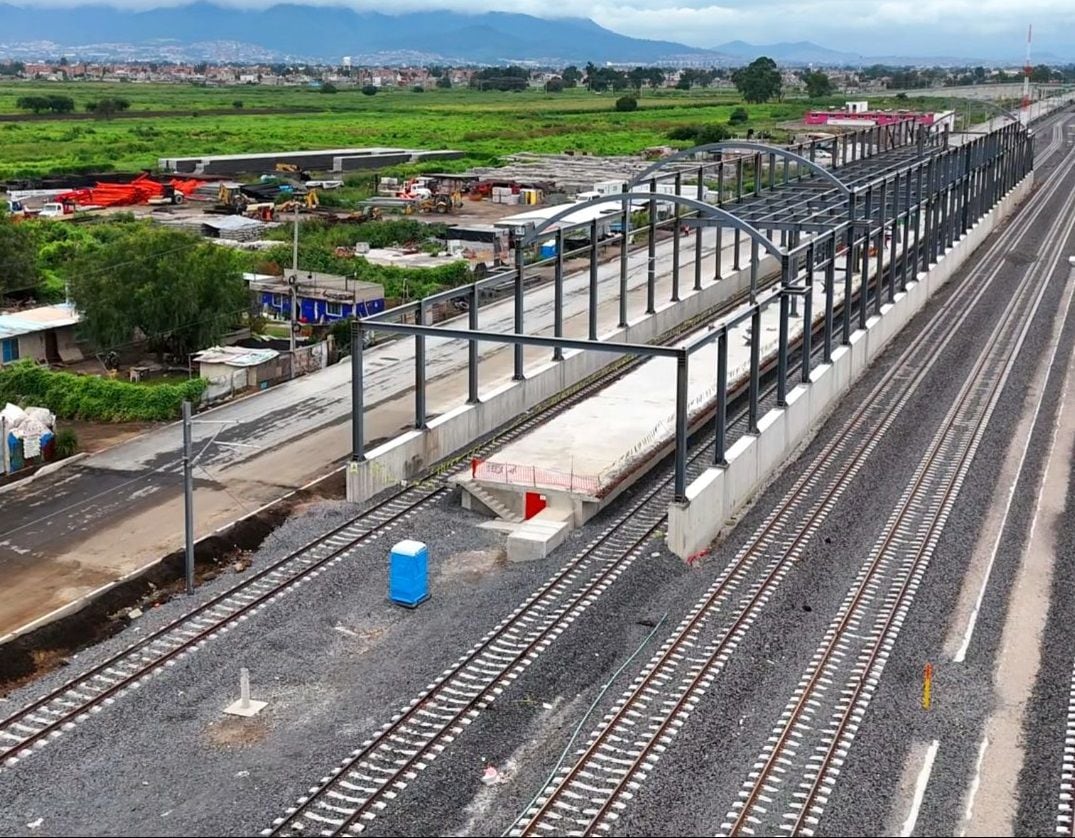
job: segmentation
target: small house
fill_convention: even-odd
[[[0,366],[24,358],[50,363],[73,362],[82,360],[82,354],[76,345],[75,329],[81,318],[72,304],[58,304],[27,309],[13,313],[0,315]]]
[[[248,274],[244,275],[263,312],[269,317],[287,320],[291,318],[291,299],[293,291],[296,299],[296,319],[301,323],[322,324],[350,317],[366,317],[385,310],[384,288],[380,284],[361,281],[342,276],[318,272],[301,271],[294,275],[276,276]]]

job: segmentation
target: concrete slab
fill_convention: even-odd
[[[267,706],[267,702],[252,700],[248,700],[245,704],[241,699],[234,702],[223,710],[225,714],[243,717],[252,717],[256,715]]]
[[[544,558],[562,543],[573,528],[573,516],[570,510],[547,508],[517,527],[507,538],[507,559],[511,562],[525,562]]]

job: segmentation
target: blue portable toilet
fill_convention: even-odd
[[[388,596],[392,602],[410,608],[414,608],[429,597],[428,576],[428,550],[426,544],[413,540],[405,540],[395,544],[390,553]]]

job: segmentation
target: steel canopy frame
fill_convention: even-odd
[[[779,255],[784,251],[772,242],[759,230],[737,216],[720,207],[676,194],[667,194],[650,191],[648,192],[628,192],[596,197],[587,202],[584,206],[591,207],[606,203],[628,203],[670,202],[701,213],[745,233],[764,247],[773,255]],[[572,205],[561,212],[547,219],[527,233],[522,240],[523,245],[532,244],[544,235],[545,231],[568,216],[577,213],[580,209],[578,205]]]
[[[747,141],[728,140],[716,143],[700,145],[663,158],[645,169],[628,182],[628,188],[635,186],[651,177],[672,163],[704,153],[714,153],[737,150],[747,150],[774,156],[795,163],[806,168],[846,194],[850,191],[848,186],[831,172],[809,159],[784,147]]]
[[[756,182],[753,194],[735,203],[735,212],[700,200],[652,191],[632,191],[599,197],[580,206],[649,204],[651,212],[647,307],[652,311],[655,268],[653,212],[658,202],[676,204],[676,242],[681,208],[692,214],[689,225],[718,227],[717,277],[719,281],[719,230],[724,225],[750,237],[755,268],[760,248],[780,261],[780,283],[685,346],[664,347],[596,341],[598,235],[596,219],[567,228],[590,226],[590,339],[567,339],[563,334],[563,227],[557,227],[554,335],[527,335],[524,328],[524,250],[581,207],[568,206],[526,234],[516,249],[514,328],[508,334],[478,330],[478,292],[490,279],[447,291],[400,309],[418,312],[415,324],[385,322],[382,315],[355,322],[352,339],[353,461],[364,460],[362,376],[363,333],[370,328],[415,337],[415,428],[425,429],[425,370],[421,350],[428,335],[469,341],[469,403],[478,403],[477,346],[480,341],[514,346],[516,378],[522,378],[523,346],[553,347],[557,360],[568,349],[676,359],[675,495],[678,502],[686,499],[687,377],[690,355],[710,342],[717,341],[716,449],[714,463],[723,463],[728,391],[728,331],[748,318],[751,323],[748,432],[757,432],[760,395],[761,314],[769,305],[780,304],[776,373],[777,404],[784,404],[790,372],[790,326],[796,301],[803,298],[803,347],[798,366],[803,383],[810,381],[814,279],[820,275],[824,284],[823,359],[828,362],[837,332],[847,344],[854,329],[866,327],[869,302],[878,314],[886,289],[888,302],[920,271],[932,263],[1025,176],[1032,166],[1033,150],[1026,127],[1016,122],[950,149],[946,136],[917,131],[917,145],[908,144],[846,162],[838,189],[829,185],[829,178],[788,181],[786,168],[783,188],[774,181],[772,165],[769,189],[764,195]],[[426,326],[424,316],[432,299],[470,295],[469,328]],[[843,273],[843,321],[837,328],[833,310],[837,270]],[[857,324],[852,324],[853,274],[859,274]],[[770,237],[774,231],[782,232],[780,245]]]

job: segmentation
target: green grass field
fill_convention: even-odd
[[[400,145],[431,148],[452,147],[468,152],[468,162],[489,162],[503,154],[524,150],[550,152],[574,150],[605,154],[626,154],[667,141],[665,135],[674,126],[726,119],[738,102],[734,95],[697,92],[644,92],[637,112],[617,113],[613,108],[616,96],[576,90],[560,94],[477,92],[468,90],[430,91],[389,90],[368,97],[353,89],[327,95],[311,90],[250,87],[202,88],[174,85],[72,83],[0,84],[0,112],[13,113],[18,95],[60,93],[74,97],[80,112],[87,101],[117,94],[131,101],[131,110],[176,110],[177,116],[94,120],[40,120],[0,123],[0,178],[77,171],[126,171],[155,167],[158,157],[196,154],[375,145]],[[802,115],[804,101],[751,106],[751,127],[761,128]],[[240,98],[245,107],[318,108],[316,113],[274,114],[194,115],[198,110],[225,107]]]
[[[15,102],[20,95],[60,94],[72,97],[80,114],[86,102],[119,95],[131,102],[130,111],[174,111],[176,115],[83,120],[42,119],[0,123],[0,179],[79,171],[132,171],[156,166],[158,157],[377,145],[462,149],[468,157],[456,166],[494,162],[499,156],[517,151],[558,152],[572,150],[599,154],[633,154],[648,146],[668,143],[667,132],[677,126],[727,120],[733,108],[742,104],[733,92],[644,90],[635,112],[619,113],[613,109],[618,93],[593,94],[581,88],[551,95],[535,90],[518,93],[480,92],[463,89],[414,92],[408,89],[389,89],[370,97],[353,88],[326,95],[315,89],[248,86],[205,88],[187,85],[75,82],[0,82],[0,113],[18,113]],[[843,102],[839,97],[823,103],[801,99],[747,106],[752,119],[744,129],[769,130],[780,123],[798,120],[809,106]],[[243,113],[248,108],[312,109],[316,112],[281,114]],[[927,100],[898,102],[900,107],[930,106]],[[222,108],[234,111],[220,116],[197,112]],[[241,100],[244,109],[231,109],[234,101]]]

